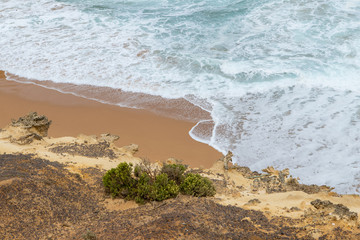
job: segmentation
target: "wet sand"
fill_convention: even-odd
[[[49,131],[49,137],[72,136],[76,136],[80,134],[93,135],[98,135],[102,133],[109,133],[121,136],[116,145],[122,146],[134,143],[140,146],[137,156],[144,157],[152,161],[164,161],[170,157],[181,159],[187,164],[193,167],[210,167],[215,161],[221,157],[222,154],[207,145],[196,141],[191,138],[188,133],[190,129],[194,126],[194,123],[182,120],[178,120],[157,115],[146,110],[130,109],[101,103],[69,94],[64,94],[54,90],[48,89],[32,84],[19,83],[6,80],[3,72],[0,71],[0,127],[7,125],[11,120],[27,114],[32,111],[36,111],[40,114],[45,115],[53,121]]]

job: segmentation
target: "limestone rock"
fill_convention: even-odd
[[[35,140],[41,140],[42,138],[43,137],[35,133],[30,133],[25,135],[24,135],[17,138],[12,137],[10,138],[10,142],[16,143],[20,145],[24,145],[32,143]]]
[[[119,136],[110,134],[111,133],[105,133],[107,134],[102,134],[100,135],[100,139],[98,140],[103,141],[105,141],[111,143],[113,143],[119,139]]]
[[[289,174],[289,169],[287,168],[281,171],[277,170],[275,170],[273,166],[271,166],[267,167],[268,168],[261,170],[264,172],[269,174],[270,175],[280,176],[281,174],[283,177],[287,177]]]
[[[331,202],[327,200],[323,201],[319,199],[314,200],[310,203],[318,210],[322,212],[327,213],[332,216],[336,216],[340,219],[350,221],[357,221],[358,217],[358,213],[352,212],[347,207],[342,204],[334,204]]]
[[[48,130],[52,121],[49,121],[47,117],[43,115],[38,115],[37,112],[32,112],[27,115],[23,117],[21,117],[17,120],[12,120],[12,124],[10,124],[14,127],[20,127],[28,130],[30,132],[28,133],[33,133],[37,135],[42,137],[46,137],[48,133]]]
[[[224,167],[225,170],[228,170],[229,168],[229,162],[232,163],[232,161],[233,153],[230,151],[227,152],[229,153],[225,154],[227,155],[223,157]]]

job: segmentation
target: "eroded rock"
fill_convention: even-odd
[[[18,143],[16,144],[24,145],[32,143],[35,140],[41,140],[42,138],[43,137],[35,133],[30,133],[25,135],[24,135],[17,138],[11,138],[10,141],[13,142]]]
[[[331,192],[332,188],[324,185],[320,186],[316,185],[310,185],[300,184],[296,178],[289,177],[289,169],[277,170],[270,166],[262,171],[268,174],[260,174],[257,176],[251,176],[247,178],[253,178],[252,190],[255,192],[262,190],[264,190],[268,193],[280,192],[295,191],[302,191],[309,194],[313,194],[321,192]]]
[[[331,202],[327,200],[323,201],[319,199],[314,200],[310,203],[318,210],[325,212],[332,216],[336,216],[340,219],[344,219],[350,221],[357,221],[358,217],[358,214],[354,212],[351,212],[348,207],[347,207],[342,204],[334,204]]]
[[[227,152],[229,153],[225,154],[227,155],[223,157],[224,167],[225,170],[228,170],[229,168],[229,163],[233,163],[232,162],[233,153],[230,151]]]
[[[67,153],[66,154],[82,156],[95,158],[102,157],[107,157],[111,159],[115,159],[116,155],[114,151],[110,148],[110,143],[105,141],[104,141],[94,144],[79,143],[61,144],[58,145],[49,149],[50,151],[59,154]]]
[[[11,125],[15,127],[20,127],[26,129],[31,133],[33,133],[37,135],[37,136],[46,137],[48,134],[48,130],[52,122],[51,120],[49,121],[47,117],[43,115],[38,115],[37,112],[32,112],[27,115],[23,117],[21,117],[17,120],[12,120],[12,124]]]
[[[101,134],[99,140],[100,141],[105,141],[110,143],[114,143],[116,141],[120,138],[119,136],[110,134],[111,133],[107,133],[105,134]]]
[[[296,180],[298,179],[291,178],[286,182],[286,186],[289,192],[290,191],[302,191],[309,194],[313,194],[321,192],[329,192],[333,190],[334,189],[329,187],[324,185],[320,186],[314,184],[310,185],[301,184]]]
[[[285,192],[286,190],[285,184],[284,184],[278,176],[273,176],[263,175],[253,180],[252,188],[254,192],[256,192],[260,190],[265,190],[267,194],[268,193],[281,192]]]

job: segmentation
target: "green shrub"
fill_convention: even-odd
[[[184,175],[184,173],[187,168],[187,166],[180,164],[164,164],[161,170],[162,175],[163,174],[167,174],[169,179],[174,181],[179,185],[182,183],[185,178]]]
[[[103,182],[106,192],[110,194],[113,197],[118,197],[130,200],[134,200],[138,203],[143,204],[150,201],[162,201],[166,199],[176,197],[180,191],[184,194],[201,197],[206,196],[211,196],[215,195],[215,189],[212,183],[209,179],[202,177],[198,174],[192,174],[190,173],[184,176],[186,166],[179,164],[165,164],[162,169],[160,174],[155,170],[151,171],[151,166],[145,162],[135,167],[133,172],[133,165],[123,162],[118,165],[117,167],[110,170],[103,176]]]
[[[157,176],[154,185],[154,191],[153,200],[160,201],[162,201],[169,198],[173,198],[177,196],[179,193],[179,187],[174,180],[169,180],[168,175],[163,173]]]
[[[143,204],[148,201],[149,201],[153,200],[154,196],[154,187],[148,174],[144,173],[142,173],[138,180],[137,185],[135,201],[138,203]]]
[[[116,168],[113,168],[106,173],[103,177],[103,182],[106,192],[111,194],[112,197],[119,197],[124,198],[131,199],[134,191],[134,187],[136,187],[136,183],[135,179],[133,179],[131,175],[132,169],[132,164],[129,164],[125,162],[119,164]]]
[[[134,169],[134,176],[138,178],[140,178],[140,177],[144,171],[142,170],[141,166],[137,165],[136,165]]]
[[[216,192],[215,188],[212,183],[209,179],[198,174],[194,174],[190,173],[186,175],[186,177],[180,187],[181,192],[186,195],[190,195],[199,197],[214,196]]]

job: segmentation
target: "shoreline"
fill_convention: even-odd
[[[79,239],[85,234],[98,237],[115,239],[121,236],[130,239],[142,237],[146,239],[153,238],[166,239],[184,236],[188,239],[250,238],[277,239],[286,237],[292,239],[319,239],[330,238],[357,239],[360,234],[360,195],[342,195],[332,191],[332,187],[302,184],[290,175],[289,169],[278,170],[270,165],[260,173],[245,166],[227,165],[228,155],[223,159],[213,160],[215,150],[192,139],[186,132],[194,123],[159,116],[144,110],[129,109],[100,103],[31,84],[24,84],[0,79],[0,110],[3,114],[0,122],[3,126],[0,130],[0,192],[4,200],[0,202],[0,214],[4,223],[0,233],[1,239],[28,238],[35,235],[39,238]],[[161,201],[151,201],[143,205],[121,198],[111,198],[103,189],[104,172],[124,163],[135,165],[142,164],[156,176],[169,156],[181,158],[173,153],[185,155],[183,164],[191,165],[184,174],[197,174],[208,179],[216,191],[214,196],[190,196],[183,192],[177,192],[175,197]],[[152,164],[143,163],[141,158],[149,149],[158,159],[151,158]],[[36,114],[18,115],[29,111],[36,111],[47,116],[40,116]],[[121,135],[120,141],[114,142],[117,137],[106,135],[98,136],[102,133]],[[136,146],[126,146],[133,142],[140,144],[140,152],[136,154]],[[24,117],[10,125],[10,118]],[[140,181],[133,172],[134,185]],[[141,195],[139,184],[134,191]],[[48,118],[53,121],[49,129]],[[160,159],[160,154],[165,154],[166,158]],[[24,224],[33,227],[24,229]],[[212,167],[195,168],[202,165]],[[176,163],[173,159],[166,163]],[[105,229],[116,229],[109,232]]]
[[[0,71],[0,111],[3,115],[0,119],[0,128],[5,127],[11,120],[27,114],[32,111],[48,116],[53,122],[49,132],[49,137],[72,136],[76,136],[80,134],[93,135],[99,135],[103,133],[108,133],[117,135],[121,138],[115,144],[119,146],[129,145],[134,143],[139,145],[138,157],[144,157],[153,162],[158,161],[162,162],[172,157],[181,160],[192,167],[199,167],[210,168],[222,155],[220,152],[205,144],[192,139],[188,133],[195,124],[191,122],[183,120],[178,120],[158,115],[146,110],[125,108],[113,105],[110,105],[64,93],[38,86],[33,84],[21,83],[6,80],[4,72]]]

